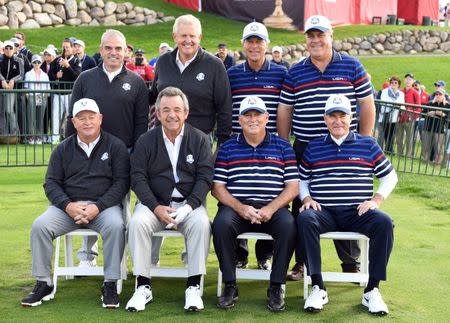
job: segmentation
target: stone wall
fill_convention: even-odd
[[[376,35],[360,37],[354,37],[333,41],[333,47],[336,51],[354,56],[373,55],[392,55],[403,54],[432,53],[439,54],[450,53],[450,30],[404,30],[402,31],[389,32],[381,33]],[[305,43],[296,45],[282,46],[284,54],[284,59],[290,62],[298,61],[302,57],[308,56]],[[245,59],[245,54],[241,51],[233,53],[236,60],[241,61]],[[273,46],[278,45],[270,43]],[[268,55],[269,59],[272,56]]]
[[[72,26],[96,26],[103,25],[107,26],[130,25],[149,25],[160,22],[172,21],[175,18],[171,16],[166,16],[161,12],[156,12],[150,9],[136,6],[129,2],[121,3],[116,3],[112,1],[94,0],[83,0],[78,3],[74,0],[0,0],[0,29],[24,29],[46,27],[58,27],[67,25]]]

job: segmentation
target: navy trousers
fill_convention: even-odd
[[[232,208],[221,205],[212,225],[214,246],[218,259],[224,282],[230,282],[236,280],[236,269],[235,265],[236,259],[237,236],[242,233],[247,232],[261,232],[269,234],[274,238],[274,250],[272,270],[270,278],[271,282],[284,284],[286,280],[286,273],[293,251],[296,239],[296,229],[295,222],[293,217],[287,208],[282,208],[275,212],[270,221],[260,224],[251,224],[251,222],[240,217]]]
[[[391,218],[387,214],[382,211],[377,209],[368,211],[359,217],[356,207],[326,207],[322,206],[322,211],[316,211],[312,209],[308,209],[301,212],[297,218],[297,247],[301,252],[302,256],[305,260],[309,275],[317,274],[321,274],[321,261],[320,234],[332,231],[346,231],[362,233],[370,238],[369,247],[369,277],[378,280],[386,280],[386,269],[391,251],[393,246],[393,223]]]

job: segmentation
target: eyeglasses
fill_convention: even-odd
[[[32,62],[32,64],[41,64],[41,62],[39,61],[36,61]]]
[[[7,50],[11,50],[14,48],[10,46],[7,46],[3,49]]]
[[[444,95],[440,92],[438,92],[436,93],[434,94],[438,96]]]
[[[19,44],[14,44],[15,47],[19,47]]]

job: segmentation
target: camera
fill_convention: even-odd
[[[143,58],[141,57],[136,57],[135,60],[135,65],[138,66],[142,66],[143,64]]]

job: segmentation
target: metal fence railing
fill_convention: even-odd
[[[72,84],[59,82],[40,83],[40,89],[29,85],[34,82],[27,82],[18,89],[8,90],[0,89],[0,167],[15,166],[26,166],[47,165],[50,154],[55,146],[63,137],[66,117],[70,100]],[[408,104],[408,108],[417,108],[415,112],[406,110],[404,105],[376,100],[376,120],[373,135],[389,157],[397,171],[438,176],[450,177],[450,110],[428,106],[419,106]],[[438,113],[429,113],[434,111],[441,111]]]

